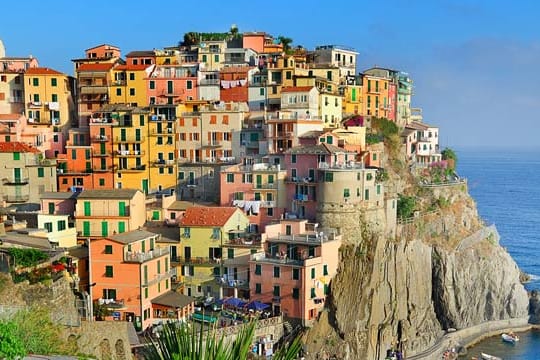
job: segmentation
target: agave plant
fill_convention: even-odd
[[[149,339],[151,344],[145,347],[143,351],[144,359],[153,360],[246,360],[250,351],[257,323],[253,321],[242,326],[233,343],[226,343],[222,334],[219,338],[214,328],[205,335],[202,325],[199,331],[183,323],[180,324],[170,323],[165,324],[156,339]],[[285,344],[278,349],[273,359],[280,360],[292,360],[296,358],[301,348],[300,336],[296,338],[290,342]]]

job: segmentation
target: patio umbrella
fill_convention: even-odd
[[[223,301],[223,304],[226,305],[238,308],[241,308],[247,304],[243,301],[237,298],[232,297]]]
[[[247,306],[248,309],[251,309],[257,311],[261,311],[265,309],[270,307],[270,305],[263,303],[260,302],[255,300],[255,301],[250,302]]]

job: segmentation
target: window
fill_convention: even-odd
[[[381,186],[379,183],[376,188],[376,192],[378,196],[379,195],[381,194]]]
[[[134,79],[135,81],[135,73],[130,73],[129,76],[129,80],[133,81]]]
[[[184,227],[183,237],[186,238],[190,238],[190,229],[191,228],[187,227],[185,229]]]
[[[113,254],[113,249],[112,245],[105,245],[104,253],[107,254]]]
[[[59,220],[57,223],[57,230],[60,231],[65,230],[66,228],[66,221],[64,220]]]
[[[273,296],[279,297],[280,295],[280,286],[274,286],[273,289]]]
[[[130,96],[135,96],[135,88],[130,88],[129,90]]]
[[[292,298],[295,299],[299,299],[299,288],[293,288],[292,291]]]
[[[43,178],[44,176],[44,168],[41,168],[41,167],[37,169],[38,171],[37,170],[38,174],[38,177]]]
[[[186,83],[186,86],[187,90],[191,90],[193,87],[192,81],[190,80],[189,79]]]
[[[260,294],[262,293],[261,284],[262,283],[256,283],[255,286],[255,292],[256,294]]]
[[[350,197],[350,190],[347,188],[345,188],[343,194],[344,197],[346,198]]]
[[[215,55],[214,56],[214,60],[217,64],[219,61],[219,55],[217,54]]]
[[[107,277],[112,278],[113,276],[113,266],[108,265],[106,266],[105,267],[105,277]]]
[[[20,153],[18,152],[14,152],[13,155],[13,160],[20,160]]]
[[[149,83],[149,89],[153,89],[151,90],[155,89],[155,81],[153,80],[152,79]]]
[[[52,102],[58,102],[58,95],[56,94],[52,94],[51,98]]]
[[[89,201],[85,201],[84,204],[84,216],[91,216],[91,203]]]
[[[90,222],[88,221],[84,221],[83,224],[83,236],[90,236]]]
[[[202,62],[205,62],[203,63],[207,62],[207,55],[202,55]]]
[[[85,159],[88,160],[91,158],[91,153],[89,149],[86,149],[85,152]]]
[[[323,275],[328,275],[328,267],[325,263],[323,266]]]
[[[146,287],[144,292],[144,296],[146,300],[147,299],[149,294],[149,290],[148,287]],[[145,318],[146,316],[146,310],[145,312]]]
[[[264,88],[260,88],[259,92],[260,96],[264,96],[265,94],[265,89]]]
[[[295,280],[300,280],[300,270],[297,268],[293,268],[292,271],[292,279]]]
[[[184,172],[179,172],[179,177],[178,175],[179,179],[180,180],[184,180],[185,175]]]
[[[292,72],[290,71],[286,71],[286,79],[288,80],[292,79]]]
[[[119,216],[126,216],[126,206],[125,202],[121,201],[120,203],[119,201]]]
[[[51,232],[53,231],[52,226],[52,222],[47,222],[43,224],[45,225],[44,226],[47,231],[47,232]]]
[[[310,298],[312,299],[316,297],[316,291],[314,287],[312,287],[311,290]]]
[[[54,214],[55,210],[55,203],[51,202],[49,203],[48,204],[48,213],[50,214]]]
[[[103,289],[102,293],[103,295],[103,299],[111,299],[116,300],[116,289]]]
[[[315,279],[316,274],[316,270],[317,269],[313,268],[311,270],[311,279]]]
[[[367,173],[366,175],[366,179],[367,181],[371,181],[373,177],[371,173]]]
[[[102,221],[101,226],[101,231],[102,229],[101,234],[103,236],[108,236],[108,222],[106,221]]]
[[[33,86],[39,86],[39,78],[33,78],[32,81]]]
[[[365,189],[365,191],[364,200],[368,201],[369,199],[369,189]]]
[[[274,278],[279,278],[280,276],[280,267],[278,266],[274,266],[273,270],[273,274]]]
[[[297,162],[297,158],[296,154],[292,154],[291,157],[291,163],[295,163]]]
[[[261,275],[262,271],[261,266],[260,264],[256,264],[255,267],[255,275]]]
[[[116,94],[117,96],[121,96],[122,95],[122,91],[121,88],[117,88],[116,90]]]
[[[372,157],[373,161],[376,161],[377,159],[377,154],[375,153],[373,153]]]
[[[104,178],[100,178],[99,181],[99,186],[105,186],[105,180]]]
[[[325,175],[325,182],[333,182],[333,173],[331,172],[326,172]]]
[[[234,183],[234,174],[232,173],[227,173],[226,176],[227,183]]]

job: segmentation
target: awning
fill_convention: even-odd
[[[80,90],[80,93],[83,94],[107,94],[108,90],[109,89],[105,86],[82,86]]]

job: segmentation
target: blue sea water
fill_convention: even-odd
[[[501,236],[501,245],[507,249],[522,271],[531,275],[532,279],[526,286],[527,290],[540,289],[540,150],[491,150],[463,149],[457,151],[459,175],[468,179],[469,192],[476,201],[480,216],[489,224],[495,223]],[[540,330],[520,334],[520,342],[516,345],[506,344],[498,337],[485,340],[469,350],[468,359],[483,352],[498,356],[504,359],[527,360],[540,359]]]

